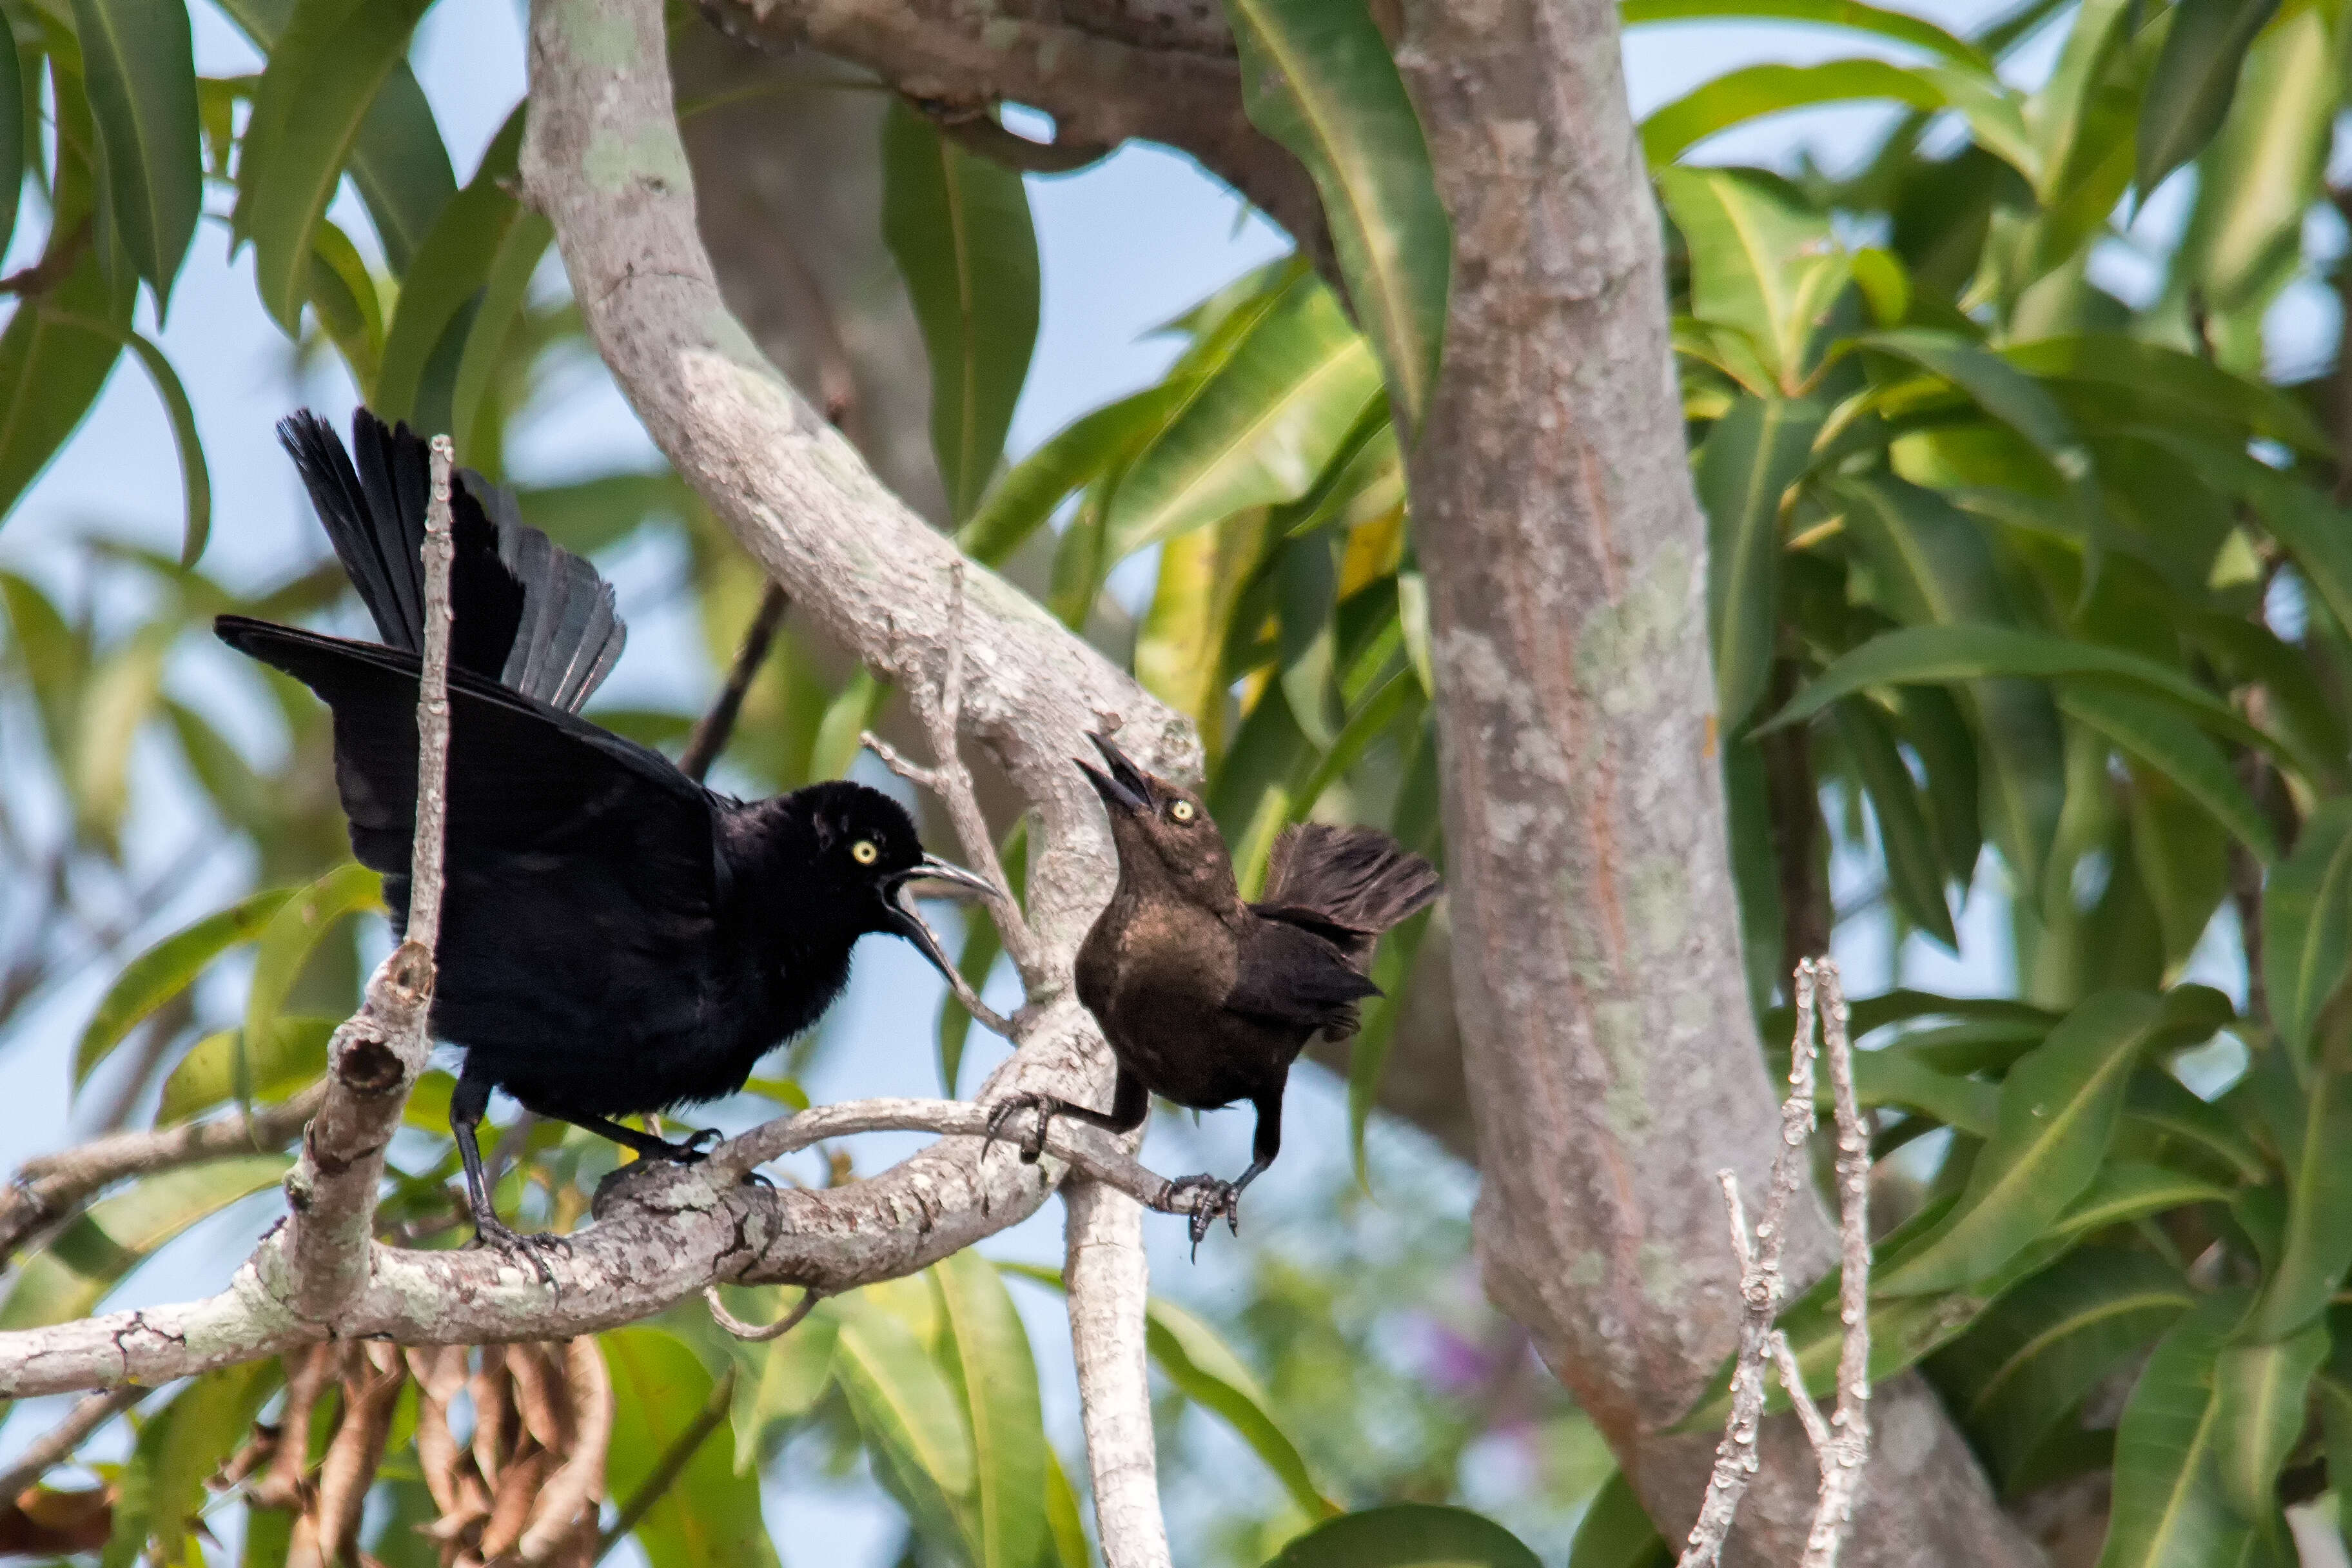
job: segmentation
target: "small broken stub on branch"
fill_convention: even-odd
[[[1836,963],[1825,957],[1801,962],[1792,976],[1796,1022],[1780,1147],[1775,1157],[1764,1215],[1750,1236],[1736,1173],[1718,1172],[1734,1250],[1740,1263],[1744,1314],[1730,1386],[1731,1406],[1705,1497],[1677,1568],[1715,1568],[1746,1490],[1759,1467],[1757,1441],[1766,1402],[1765,1373],[1769,1364],[1780,1378],[1816,1455],[1820,1471],[1816,1506],[1800,1568],[1832,1568],[1849,1529],[1868,1452],[1869,1134],[1857,1105],[1846,1004]],[[1814,1068],[1816,1017],[1828,1068],[1838,1141],[1837,1171],[1841,1243],[1840,1314],[1843,1327],[1834,1412],[1825,1419],[1806,1386],[1796,1355],[1774,1322],[1785,1293],[1781,1255],[1790,1208],[1810,1177],[1809,1144],[1818,1120]]]

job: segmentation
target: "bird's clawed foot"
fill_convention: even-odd
[[[689,1165],[702,1163],[708,1156],[709,1149],[722,1141],[723,1135],[719,1130],[707,1128],[693,1131],[683,1142],[664,1143],[658,1151],[650,1152],[648,1157],[660,1158],[677,1163]]]
[[[997,1102],[990,1110],[982,1153],[983,1161],[989,1150],[1003,1134],[1005,1122],[1019,1110],[1027,1110],[1036,1112],[1034,1130],[1021,1144],[1021,1158],[1024,1163],[1035,1163],[1043,1154],[1051,1117],[1062,1108],[1062,1102],[1050,1096],[1033,1091],[1022,1091]]]
[[[1198,1248],[1217,1217],[1223,1215],[1233,1234],[1238,1237],[1238,1202],[1242,1186],[1204,1173],[1171,1180],[1161,1198],[1161,1206],[1166,1212],[1188,1215],[1194,1258]]]
[[[572,1247],[568,1237],[549,1233],[525,1234],[517,1232],[490,1215],[475,1215],[477,1234],[474,1245],[493,1249],[527,1265],[551,1290],[560,1295],[560,1286],[543,1254],[551,1250],[569,1256]]]

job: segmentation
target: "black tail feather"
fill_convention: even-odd
[[[1272,849],[1262,910],[1282,913],[1333,940],[1360,964],[1368,959],[1376,938],[1433,902],[1443,887],[1437,870],[1425,858],[1405,850],[1390,836],[1370,828],[1304,824],[1285,830]]]
[[[576,712],[615,663],[626,637],[610,588],[591,565],[523,523],[513,495],[467,469],[452,492],[455,632],[452,663],[565,710]],[[364,408],[354,413],[352,450],[347,451],[331,426],[305,410],[278,426],[338,555],[388,647],[420,653],[423,637],[422,545],[430,478],[426,443],[405,426],[389,426]]]

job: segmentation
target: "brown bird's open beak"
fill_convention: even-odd
[[[1105,735],[1090,731],[1088,738],[1110,767],[1108,773],[1081,759],[1074,759],[1077,767],[1085,773],[1108,807],[1131,814],[1148,812],[1151,805],[1151,793],[1147,776]]]
[[[897,933],[912,942],[952,984],[956,971],[941,942],[918,911],[915,901],[922,896],[949,898],[960,900],[998,898],[998,889],[982,876],[927,853],[918,865],[894,876],[885,896],[894,916]]]

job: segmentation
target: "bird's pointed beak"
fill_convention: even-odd
[[[914,944],[953,986],[958,972],[941,942],[915,907],[920,896],[946,897],[961,900],[998,897],[997,889],[982,876],[927,853],[918,865],[896,875],[886,895],[892,912],[897,933]]]
[[[1104,734],[1090,732],[1088,737],[1108,765],[1108,773],[1081,759],[1075,760],[1077,767],[1082,771],[1108,807],[1133,814],[1150,810],[1150,792],[1147,776]]]

